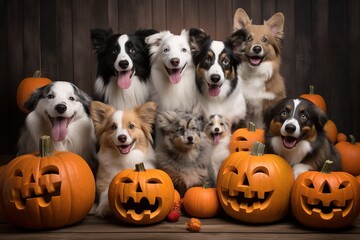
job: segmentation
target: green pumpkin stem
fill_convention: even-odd
[[[327,173],[327,174],[331,173],[331,168],[333,163],[334,162],[330,160],[326,160],[322,168],[321,173]]]
[[[138,172],[145,172],[146,170],[143,162],[140,163],[136,164],[135,165],[135,171]]]
[[[354,135],[349,135],[350,140],[350,144],[355,145],[356,145],[356,140]]]
[[[255,156],[260,156],[264,155],[265,146],[266,145],[260,142],[256,141],[253,146],[250,155]]]
[[[256,126],[253,122],[249,122],[248,127],[248,131],[251,132],[256,132]]]
[[[36,70],[33,76],[33,78],[40,78],[41,76],[41,70]]]
[[[309,87],[309,94],[314,94],[315,92],[314,87],[315,86],[311,85]]]
[[[40,157],[53,156],[53,152],[54,152],[52,145],[51,139],[50,136],[45,135],[40,137],[39,146],[39,153]]]
[[[210,188],[210,183],[209,182],[205,182],[203,185],[203,188],[207,189]]]

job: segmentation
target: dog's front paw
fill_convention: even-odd
[[[109,205],[105,204],[99,204],[95,211],[95,216],[99,218],[106,218],[111,216],[112,214],[111,207],[110,209]]]
[[[296,180],[298,176],[302,173],[313,169],[308,165],[299,163],[300,164],[296,164],[291,168],[293,168],[294,176],[295,180]]]

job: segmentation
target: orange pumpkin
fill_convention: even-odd
[[[169,213],[171,211],[174,204],[174,187],[171,179],[167,173],[158,169],[145,169],[144,164],[140,163],[135,165],[136,169],[127,169],[120,172],[115,176],[110,184],[108,194],[109,204],[115,216],[119,219],[125,222],[135,224],[150,224],[162,221]]]
[[[343,133],[339,132],[341,133],[338,133],[337,138],[337,142],[346,142],[347,140],[347,136]]]
[[[326,113],[327,107],[326,108],[326,103],[324,99],[321,95],[317,94],[315,94],[314,87],[315,86],[311,85],[309,87],[309,93],[307,94],[301,94],[300,97],[311,101],[312,102]]]
[[[224,211],[230,216],[241,221],[251,223],[268,223],[276,221],[284,217],[288,214],[290,207],[290,198],[291,188],[294,181],[294,176],[291,166],[280,156],[273,154],[264,154],[265,145],[256,141],[251,152],[240,151],[230,154],[228,158],[224,160],[220,168],[217,179],[217,190],[220,203]]]
[[[24,107],[24,103],[28,100],[33,91],[48,84],[52,82],[49,78],[41,77],[41,71],[39,71],[39,70],[34,73],[33,77],[26,78],[21,81],[17,89],[17,92],[16,96],[17,100],[17,104],[21,112],[26,113],[30,112]]]
[[[49,136],[43,136],[40,141],[40,154],[35,153],[23,155],[16,158],[9,162],[4,168],[0,176],[0,207],[2,215],[8,222],[20,227],[31,229],[51,229],[73,224],[78,222],[85,218],[94,203],[95,195],[95,180],[91,170],[85,160],[76,154],[68,152],[52,152],[51,141]]]
[[[232,135],[229,148],[230,148],[230,153],[232,153],[240,151],[251,151],[252,147],[253,146],[255,141],[261,142],[263,143],[265,142],[264,135],[264,130],[262,129],[257,129],[254,123],[250,122],[248,126],[248,128],[240,128],[235,131]]]
[[[198,218],[209,218],[214,217],[218,214],[221,209],[217,194],[216,188],[210,188],[206,182],[203,187],[192,187],[187,190],[183,198],[183,203],[185,211],[190,216]]]
[[[330,172],[332,161],[327,160],[325,163],[321,172],[315,171],[308,171],[299,175],[294,184],[291,197],[291,204],[292,212],[296,219],[302,224],[310,228],[327,229],[337,229],[346,227],[352,224],[358,216],[360,212],[360,184],[356,178],[350,174],[345,172]]]
[[[324,129],[326,133],[327,138],[334,144],[337,142],[338,133],[336,125],[333,121],[329,119],[325,124],[324,127]]]
[[[352,175],[357,176],[355,175],[360,175],[360,143],[356,141],[355,137],[353,135],[349,135],[350,141],[351,142],[345,142],[343,141],[336,144],[335,146],[339,153],[341,158],[342,164],[342,170],[352,174]]]
[[[179,192],[175,189],[174,190],[174,203],[176,203],[180,201],[181,199]]]

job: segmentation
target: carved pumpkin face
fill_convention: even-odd
[[[112,181],[109,188],[109,204],[116,217],[126,222],[136,224],[149,224],[158,222],[164,219],[172,209],[174,201],[174,187],[171,179],[166,172],[156,169],[150,169],[146,170],[138,164],[136,170],[130,169],[125,170],[116,175]]]
[[[291,168],[284,159],[276,155],[267,154],[260,156],[253,156],[248,152],[233,152],[223,163],[218,174],[217,184],[217,189],[220,202],[225,212],[232,217],[238,220],[251,223],[266,223],[276,221],[282,218],[288,213],[290,206],[290,196],[292,184],[294,180],[293,173]]]
[[[46,156],[40,157],[34,154],[27,154],[14,159],[3,169],[0,177],[1,193],[0,209],[5,219],[11,223],[21,227],[33,229],[39,229],[56,228],[75,223],[85,218],[92,206],[95,198],[95,181],[92,172],[84,159],[77,155],[69,152],[56,152],[51,156]]]
[[[360,184],[352,175],[345,172],[339,172],[325,173],[314,171],[309,171],[301,174],[297,179],[293,186],[291,201],[293,213],[300,223],[306,226],[314,228],[326,228],[330,229],[335,228],[340,228],[348,226],[356,219],[360,211]]]
[[[257,141],[264,143],[264,130],[262,129],[257,129],[254,123],[250,122],[248,128],[240,128],[235,131],[232,135],[229,148],[231,153],[235,152],[244,151],[251,151],[254,144]]]

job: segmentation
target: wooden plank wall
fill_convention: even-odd
[[[16,91],[18,85],[23,78],[30,76],[38,69],[42,69],[43,75],[53,80],[63,80],[73,82],[92,96],[97,63],[90,41],[89,30],[94,27],[112,28],[115,32],[128,33],[140,28],[154,28],[160,30],[170,30],[177,35],[183,28],[194,27],[202,28],[215,38],[221,40],[231,32],[233,15],[237,8],[241,7],[245,9],[255,24],[259,24],[276,12],[283,12],[285,16],[285,35],[282,54],[282,73],[286,80],[288,96],[295,97],[307,91],[309,83],[315,85],[317,92],[325,98],[328,106],[328,115],[337,124],[339,131],[349,134],[353,132],[360,142],[360,68],[358,60],[360,55],[359,30],[360,1],[356,0],[51,0],[0,0],[0,45],[2,49],[0,55],[0,104],[2,123],[0,134],[0,154],[15,154],[19,131],[24,121],[25,115],[18,110],[16,103]]]

